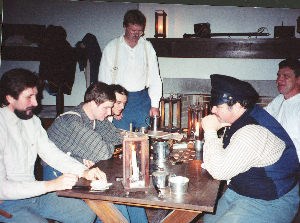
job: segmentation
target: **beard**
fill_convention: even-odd
[[[33,117],[33,113],[34,115],[33,111],[35,107],[30,107],[28,108],[24,111],[15,109],[14,112],[18,118],[22,119],[23,120],[27,120]]]

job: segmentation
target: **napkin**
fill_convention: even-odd
[[[112,184],[113,183],[108,183],[102,180],[95,180],[91,182],[90,187],[91,185],[91,190],[104,190],[109,189],[109,188]]]

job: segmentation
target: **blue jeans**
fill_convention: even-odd
[[[0,204],[0,208],[8,212],[14,216],[11,219],[5,218],[0,215],[0,222],[30,223],[48,223],[47,218],[66,223],[91,223],[95,221],[96,216],[86,203],[79,199],[60,197],[57,196],[56,193],[50,193],[40,196],[26,199],[14,200],[6,200]]]
[[[132,123],[134,129],[136,128],[147,127],[146,121],[145,119],[149,116],[149,112],[151,107],[151,101],[147,89],[144,90],[136,92],[129,92],[128,97],[127,103],[123,111],[123,118],[120,120],[113,119],[113,124],[118,128],[126,130],[129,130],[130,123]]]
[[[132,223],[148,223],[148,221],[146,213],[144,208],[132,206],[121,205],[115,204],[115,205],[117,208],[128,221]],[[46,180],[50,180],[54,179],[62,174],[62,173],[56,170],[52,167],[46,164],[44,164],[43,167],[43,179]],[[95,223],[100,223],[101,221],[98,217]]]
[[[277,199],[268,201],[264,200],[251,198],[240,195],[236,193],[231,189],[227,189],[223,195],[218,202],[216,213],[215,215],[211,214],[205,214],[203,219],[205,223],[228,223],[226,222],[235,223],[287,223],[292,221],[298,210],[299,200],[299,185],[297,185],[289,192],[283,196]]]

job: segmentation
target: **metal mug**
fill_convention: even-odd
[[[172,194],[181,195],[187,192],[189,180],[187,177],[179,176],[169,177],[169,181],[171,192]]]
[[[151,117],[147,117],[145,120],[146,123],[150,129],[150,130],[155,132],[159,129],[160,125],[160,116],[156,115],[155,115]]]
[[[161,162],[165,162],[167,159],[170,153],[170,150],[169,143],[165,141],[158,141],[153,143],[153,149],[154,159],[157,163]]]
[[[156,187],[160,189],[162,188],[166,188],[168,186],[169,182],[168,183],[169,176],[170,174],[168,172],[164,171],[156,171],[152,173],[152,181],[154,186],[158,186]]]

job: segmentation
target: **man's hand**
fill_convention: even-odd
[[[84,171],[83,177],[88,180],[102,180],[106,182],[107,182],[106,174],[97,167],[95,168]]]
[[[149,112],[149,116],[151,117],[155,115],[158,116],[160,116],[160,113],[159,108],[151,107],[150,111]]]
[[[232,124],[228,123],[221,123],[217,116],[215,115],[208,115],[203,118],[201,122],[203,130],[206,132],[207,131],[217,131],[222,128],[226,126],[230,126]]]
[[[78,176],[77,176],[73,174],[64,174],[60,176],[53,180],[48,181],[47,180],[45,184],[48,192],[56,191],[59,190],[72,189],[72,188],[76,183],[78,180]]]
[[[83,159],[83,163],[87,168],[91,168],[95,163],[93,161],[89,160]]]

